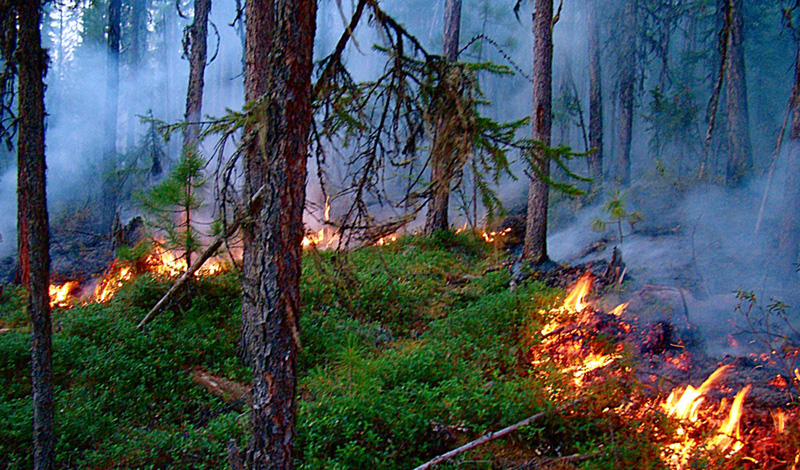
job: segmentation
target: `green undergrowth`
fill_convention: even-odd
[[[614,380],[581,391],[584,403],[556,413],[553,396],[564,393],[557,374],[540,374],[530,366],[529,351],[544,321],[540,312],[559,299],[560,293],[537,283],[523,283],[513,292],[497,251],[474,235],[441,233],[430,237],[408,236],[386,246],[361,248],[346,255],[307,251],[303,266],[297,457],[298,469],[410,469],[442,452],[541,411],[551,410],[544,418],[505,439],[480,448],[438,468],[464,468],[457,462],[476,462],[465,468],[510,468],[531,457],[596,453],[596,457],[578,464],[586,468],[660,468],[656,450],[643,426],[602,411],[617,402],[622,385]],[[202,280],[142,332],[134,326],[170,286],[145,275],[124,286],[111,302],[53,311],[56,404],[57,458],[59,468],[226,468],[225,446],[230,438],[246,448],[248,413],[212,396],[191,381],[195,367],[244,384],[250,380],[238,357],[240,290],[235,272]],[[0,469],[30,469],[29,333],[25,327],[22,292],[6,289],[0,305],[0,324],[17,328],[0,336]]]

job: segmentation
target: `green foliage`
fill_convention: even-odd
[[[563,145],[553,147],[546,145],[541,141],[526,139],[524,143],[522,155],[527,164],[528,170],[527,174],[529,178],[535,178],[544,181],[552,187],[564,193],[569,196],[580,196],[586,193],[571,182],[560,182],[553,179],[550,175],[542,170],[544,162],[549,161],[557,165],[565,174],[570,179],[578,181],[589,182],[591,178],[581,176],[575,173],[568,167],[567,162],[577,157],[585,157],[589,153],[577,153],[572,151],[571,147]]]
[[[247,378],[247,373],[235,361],[238,332],[240,294],[236,275],[222,275],[202,282],[198,287],[204,294],[191,300],[178,318],[175,311],[168,311],[145,331],[136,330],[135,324],[168,288],[145,275],[125,286],[109,304],[93,304],[66,310],[55,310],[53,322],[56,326],[53,338],[57,447],[56,461],[65,468],[221,468],[225,462],[225,444],[230,437],[243,437],[244,429],[236,412],[192,383],[190,372],[196,366],[233,378]],[[30,355],[29,332],[11,331],[0,335],[0,447],[4,468],[13,469],[30,468]],[[0,320],[6,320],[7,302],[0,311]]]
[[[643,216],[637,211],[629,212],[627,208],[626,194],[617,190],[610,195],[610,199],[602,206],[601,211],[607,215],[608,219],[595,218],[592,222],[592,229],[596,231],[604,231],[608,224],[616,224],[617,226],[620,243],[624,242],[624,237],[622,225],[626,222],[632,230],[635,224],[642,220]]]
[[[149,225],[159,233],[166,235],[165,248],[172,250],[181,250],[189,256],[201,247],[200,232],[196,227],[197,223],[193,214],[204,206],[204,198],[202,192],[207,182],[204,172],[205,162],[193,149],[187,149],[179,162],[166,179],[139,197],[139,206],[143,212]]]

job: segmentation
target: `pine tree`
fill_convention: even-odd
[[[139,198],[141,208],[149,225],[165,236],[164,247],[170,250],[178,250],[183,252],[187,268],[191,266],[192,254],[201,248],[200,232],[196,227],[195,215],[204,205],[203,190],[207,182],[204,172],[205,162],[195,151],[187,151],[166,179]]]

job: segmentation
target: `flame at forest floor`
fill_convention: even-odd
[[[770,409],[770,419],[753,426],[751,415],[755,413],[746,406],[746,399],[753,389],[752,385],[745,384],[731,400],[716,401],[721,393],[732,393],[731,387],[721,387],[724,377],[733,371],[734,365],[725,365],[720,367],[697,388],[689,384],[675,387],[668,396],[642,397],[630,401],[644,403],[639,409],[630,409],[630,403],[615,411],[651,421],[657,420],[656,413],[666,417],[671,424],[663,428],[662,458],[669,467],[675,469],[690,468],[694,459],[714,456],[721,465],[708,468],[742,468],[742,461],[756,468],[794,468],[790,465],[770,467],[765,465],[765,449],[784,437],[788,413],[781,409]],[[607,313],[601,310],[590,299],[593,277],[587,271],[572,285],[560,307],[540,313],[550,321],[538,332],[542,339],[529,350],[530,362],[541,370],[553,365],[566,379],[565,390],[557,396],[581,394],[583,387],[615,377],[632,377],[629,362],[621,359],[634,355],[629,343],[628,333],[638,327],[622,317],[627,304],[621,304]],[[684,349],[680,354],[671,354],[661,351],[658,360],[667,363],[675,361],[676,371],[691,368],[691,355]]]

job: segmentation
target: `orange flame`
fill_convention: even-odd
[[[58,307],[65,308],[71,306],[70,295],[72,292],[78,285],[78,281],[69,281],[60,286],[53,284],[49,286],[50,308]]]
[[[610,313],[610,314],[618,317],[622,315],[625,311],[629,304],[629,302],[628,302],[621,304],[614,308]]]
[[[711,440],[710,445],[718,450],[723,451],[731,448],[732,452],[737,452],[745,445],[741,442],[740,425],[740,421],[744,399],[752,387],[748,385],[735,396],[728,418],[724,421],[720,427],[717,435]]]
[[[511,227],[499,231],[495,231],[487,232],[485,231],[481,233],[482,238],[488,243],[492,243],[501,237],[504,237],[510,233],[512,229]]]
[[[383,246],[391,243],[396,241],[398,237],[396,236],[398,235],[390,235],[381,238],[374,244],[378,246]]]
[[[578,279],[567,296],[564,302],[564,308],[577,313],[581,312],[588,304],[586,303],[585,299],[591,290],[594,277],[588,270]]]
[[[118,269],[117,268],[116,262],[113,262],[107,273],[98,284],[93,295],[94,299],[98,302],[106,302],[111,299],[122,286],[124,282],[130,280],[132,276],[131,268],[126,266]]]
[[[782,434],[785,430],[786,423],[787,419],[786,412],[783,410],[777,410],[770,413],[772,417],[775,431],[776,434]]]
[[[683,391],[678,388],[673,390],[667,399],[662,405],[662,409],[670,416],[680,419],[688,419],[691,421],[696,421],[699,407],[705,399],[705,396],[708,391],[731,366],[726,365],[719,368],[707,378],[697,390],[689,384]]]

